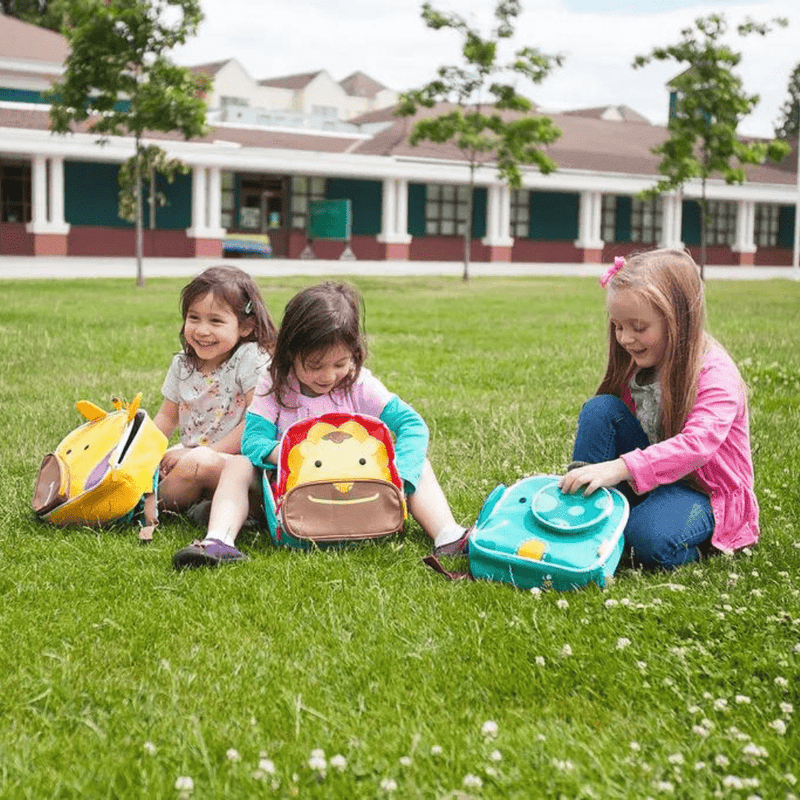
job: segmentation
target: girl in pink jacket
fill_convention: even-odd
[[[632,508],[624,537],[636,563],[646,567],[670,568],[695,560],[711,546],[727,552],[756,543],[760,534],[751,455],[746,387],[730,355],[704,330],[705,304],[699,268],[686,252],[660,249],[617,258],[601,279],[609,314],[609,355],[606,373],[595,395],[581,410],[573,453],[574,465],[561,480],[562,491],[591,493],[601,486],[616,486],[627,495]]]

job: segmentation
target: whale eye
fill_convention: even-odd
[[[322,461],[318,460],[316,461],[315,462],[315,467],[320,468],[322,465]]]
[[[366,465],[366,459],[362,457],[362,458],[359,459],[359,464],[363,466],[364,465]]]

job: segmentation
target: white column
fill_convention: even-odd
[[[207,221],[208,235],[212,238],[221,238],[225,236],[226,231],[221,225],[221,194],[222,190],[221,179],[221,169],[218,167],[209,168],[207,198],[208,217]]]
[[[188,236],[194,238],[208,238],[207,211],[207,179],[206,168],[195,166],[192,172],[192,215],[191,226],[187,231]]]
[[[412,238],[407,232],[408,184],[406,180],[389,178],[383,180],[382,191],[382,217],[381,232],[376,239],[380,242],[387,244],[408,244]]]
[[[662,247],[674,249],[682,249],[684,245],[681,239],[682,215],[682,195],[678,194],[668,194],[663,196],[662,221],[662,238],[658,245]]]
[[[756,249],[754,232],[755,214],[755,204],[750,201],[739,201],[737,208],[737,218],[735,243],[732,249],[735,252],[746,253],[754,253]]]
[[[576,247],[587,249],[602,249],[604,243],[601,234],[602,206],[602,193],[595,191],[583,191],[580,196],[579,229],[578,239],[574,243]]]
[[[46,158],[42,156],[34,156],[32,163],[32,225],[34,229],[39,230],[45,228],[49,220],[48,209],[48,190],[47,171],[48,167]]]
[[[71,227],[64,221],[64,197],[63,158],[56,158],[49,160],[43,156],[34,156],[32,160],[32,220],[26,227],[28,232],[36,234],[51,234],[66,235]]]
[[[487,224],[486,235],[482,242],[485,246],[502,247],[513,247],[513,239],[510,235],[510,192],[505,184],[495,184],[488,187],[487,210]]]

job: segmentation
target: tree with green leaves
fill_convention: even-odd
[[[71,0],[0,0],[0,11],[7,16],[15,17],[23,21],[56,31],[60,31],[66,17],[66,13]]]
[[[179,132],[187,139],[202,135],[207,131],[205,95],[209,80],[175,64],[168,57],[169,51],[195,34],[202,17],[199,0],[71,0],[67,25],[64,31],[71,47],[63,79],[52,87],[51,129],[58,133],[70,133],[73,123],[87,123],[89,131],[100,135],[101,144],[109,136],[133,136],[135,144],[134,154],[122,171],[121,186],[128,191],[136,222],[137,285],[143,285],[142,263],[143,235],[142,185],[144,175],[170,161],[153,145],[145,146],[143,139],[147,131]],[[123,200],[121,214],[125,214],[126,204]],[[133,177],[126,182],[126,173]]]
[[[658,168],[663,177],[643,195],[651,197],[680,188],[690,180],[701,180],[701,273],[704,269],[706,257],[707,180],[719,174],[730,184],[741,184],[746,180],[745,165],[763,163],[765,159],[780,161],[789,153],[786,144],[779,141],[744,141],[736,134],[739,124],[754,108],[761,98],[746,93],[741,80],[732,70],[741,61],[741,53],[735,52],[722,40],[728,28],[724,15],[712,14],[695,20],[694,25],[681,30],[682,39],[677,44],[654,48],[649,54],[637,56],[632,65],[636,69],[655,61],[673,61],[687,68],[670,83],[675,94],[668,124],[668,139],[653,149],[654,153],[663,156]],[[740,37],[752,34],[766,35],[774,25],[786,26],[786,19],[773,19],[771,24],[749,20],[736,28]]]
[[[790,76],[788,87],[788,98],[781,107],[780,112],[781,116],[777,122],[774,131],[776,137],[785,140],[798,137],[800,122],[800,64],[798,62]]]
[[[414,123],[409,142],[414,146],[425,140],[441,144],[452,142],[462,152],[469,168],[469,184],[466,225],[464,232],[464,280],[468,280],[472,231],[472,209],[476,170],[487,161],[494,160],[500,177],[515,189],[522,185],[521,165],[534,164],[544,173],[552,172],[557,165],[540,147],[558,139],[562,133],[548,116],[531,114],[534,104],[516,91],[516,80],[521,77],[538,84],[564,59],[561,55],[546,55],[531,47],[523,47],[515,52],[509,64],[498,63],[500,43],[513,37],[515,20],[521,12],[520,0],[498,0],[493,14],[497,24],[488,36],[483,36],[460,15],[438,12],[427,1],[422,8],[422,16],[427,26],[435,30],[452,29],[463,37],[462,66],[443,66],[438,69],[438,77],[420,88],[401,95],[396,112],[398,116],[415,116],[422,109],[433,109],[440,103],[447,109],[434,116],[421,115]]]

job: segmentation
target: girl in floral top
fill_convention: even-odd
[[[277,333],[256,284],[248,274],[235,267],[211,267],[188,283],[181,292],[182,327],[180,333],[183,350],[174,357],[162,388],[164,402],[153,421],[168,438],[178,428],[181,442],[167,451],[160,465],[159,497],[161,506],[173,510],[185,509],[212,496],[226,459],[240,452],[245,413],[256,385],[268,366]]]

